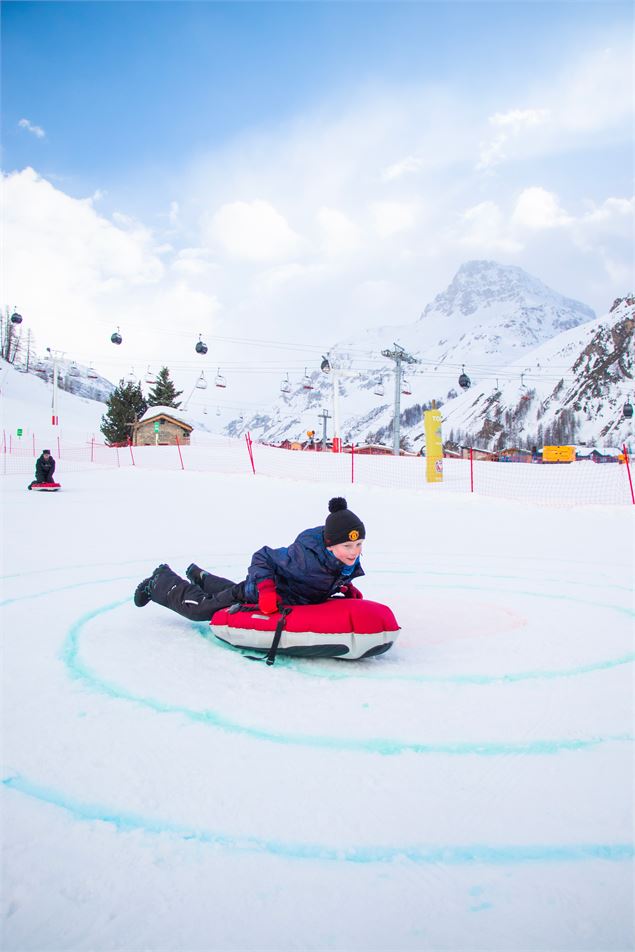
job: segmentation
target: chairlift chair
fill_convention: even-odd
[[[145,380],[146,384],[153,387],[156,383],[156,378],[154,374],[150,371],[150,366],[149,364],[146,373]]]
[[[130,373],[127,378],[127,382],[130,384],[135,384],[137,383],[137,379],[135,374],[134,367],[132,367]]]
[[[70,365],[68,372],[69,376],[73,376],[76,377],[80,376],[80,372],[76,362],[72,361]]]
[[[98,375],[92,364],[91,364],[88,369],[87,375],[88,379],[98,379]]]
[[[285,378],[282,382],[280,388],[281,392],[285,393],[289,393],[291,390],[291,386],[288,373]]]
[[[401,394],[408,396],[412,394],[411,388],[405,376],[402,379]]]
[[[303,389],[310,390],[314,389],[314,386],[310,377],[308,374],[306,367],[305,369],[305,374],[303,380]]]
[[[195,387],[202,390],[207,389],[207,382],[202,371],[199,377],[196,382]]]
[[[222,376],[220,372],[220,368],[218,368],[216,377],[215,378],[215,386],[222,389],[226,388],[226,379]]]
[[[380,378],[379,382],[375,385],[374,390],[374,394],[383,398],[384,394],[383,378]]]

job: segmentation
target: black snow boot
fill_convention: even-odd
[[[160,564],[153,572],[151,576],[141,581],[134,592],[134,604],[138,607],[145,607],[151,599],[157,576],[162,570],[170,567],[166,564]]]
[[[188,580],[192,583],[201,587],[203,578],[207,573],[197,565],[195,563],[191,563],[187,568],[185,573]]]

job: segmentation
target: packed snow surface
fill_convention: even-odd
[[[28,493],[25,474],[4,475],[2,788],[3,834],[2,947],[9,952],[68,950],[429,950],[590,950],[633,949],[633,510],[627,505],[558,509],[455,493],[445,495],[258,476],[140,468],[65,470],[63,458],[55,471],[63,490],[51,495]],[[301,529],[323,523],[331,495],[344,495],[366,526],[364,595],[391,606],[403,630],[388,655],[359,662],[278,659],[271,669],[214,640],[206,624],[192,624],[153,603],[140,610],[132,602],[134,587],[161,561],[182,572],[191,560],[238,581],[257,547],[287,545]]]

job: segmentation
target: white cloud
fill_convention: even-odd
[[[502,252],[507,253],[516,253],[522,249],[522,245],[510,235],[508,225],[498,204],[492,201],[484,201],[467,209],[463,214],[460,222],[459,239],[460,244],[472,250],[473,254],[480,255]]]
[[[477,170],[488,172],[506,162],[517,160],[526,161],[538,156],[562,153],[587,146],[599,149],[603,138],[630,143],[632,138],[633,104],[633,51],[630,37],[618,37],[610,48],[584,51],[568,61],[564,58],[558,74],[535,82],[531,99],[540,103],[539,107],[517,107],[494,113],[488,120],[490,134],[482,137],[478,151]]]
[[[507,157],[507,151],[513,140],[520,138],[530,130],[547,122],[550,114],[547,108],[532,109],[513,109],[503,113],[497,113],[489,117],[489,124],[498,130],[494,137],[480,145],[479,161],[477,165],[478,170],[490,169],[504,161]]]
[[[490,125],[509,128],[518,131],[526,127],[536,126],[546,121],[549,116],[549,110],[543,108],[539,109],[532,108],[530,109],[513,109],[503,113],[497,113],[489,118]]]
[[[415,156],[410,155],[401,160],[386,167],[382,172],[381,177],[383,181],[393,181],[407,174],[417,172],[422,169],[423,165],[422,159]]]
[[[30,122],[27,118],[23,118],[18,121],[18,126],[26,130],[37,138],[42,139],[46,137],[46,134],[43,128]]]
[[[321,246],[328,257],[351,254],[360,248],[361,240],[360,228],[342,212],[333,208],[324,207],[319,209],[317,216],[317,220],[321,233]]]
[[[172,269],[184,275],[195,276],[207,275],[215,267],[212,262],[210,253],[208,249],[194,248],[184,248],[177,253],[172,263]]]
[[[239,201],[225,204],[214,214],[205,231],[205,237],[210,244],[218,243],[229,256],[254,262],[265,262],[296,255],[302,246],[299,236],[293,231],[284,217],[271,203],[263,200],[255,200],[251,202]]]
[[[560,206],[556,195],[541,187],[533,186],[523,190],[519,196],[512,214],[512,223],[519,227],[537,230],[554,228],[570,224],[573,220]]]
[[[131,363],[145,364],[157,354],[183,360],[191,356],[196,331],[205,329],[221,308],[213,287],[196,288],[165,265],[158,254],[166,251],[147,227],[128,215],[117,214],[110,220],[96,212],[92,199],[71,198],[29,168],[3,177],[2,199],[5,243],[1,277],[7,300],[17,303],[34,336],[38,350],[51,345],[73,355],[77,359],[114,361],[113,379],[129,371]],[[109,335],[120,325],[126,347],[112,348]]]
[[[561,81],[556,88],[554,98],[557,121],[563,131],[580,134],[595,133],[626,123],[630,138],[633,129],[628,124],[633,115],[633,50],[630,38],[625,38],[611,47],[589,53],[579,62],[570,67],[565,67]]]
[[[404,202],[381,201],[372,203],[370,209],[374,231],[382,238],[390,237],[398,233],[412,228],[415,223],[417,215],[417,208],[413,203]]]

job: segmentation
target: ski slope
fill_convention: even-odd
[[[56,495],[27,493],[24,475],[3,476],[3,641],[2,778],[3,846],[2,947],[9,952],[68,950],[466,950],[624,950],[633,948],[633,659],[633,509],[625,506],[550,509],[458,493],[442,496],[268,478],[132,468],[65,472],[62,460],[56,473],[64,489]],[[366,524],[364,595],[391,605],[403,629],[387,655],[361,662],[277,660],[271,669],[211,639],[208,630],[152,604],[137,610],[131,598],[137,582],[163,560],[182,573],[191,560],[235,579],[241,578],[255,548],[288,544],[301,529],[324,521],[329,496],[342,492]]]

